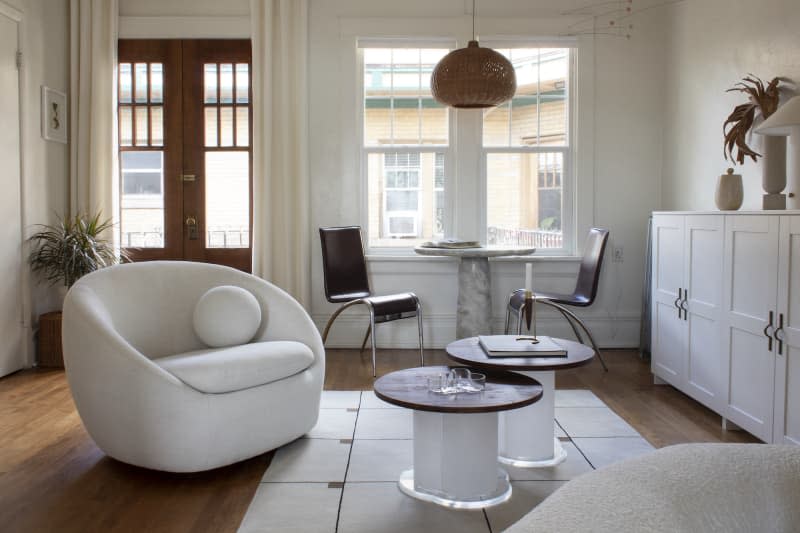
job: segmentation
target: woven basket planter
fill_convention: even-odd
[[[431,88],[433,96],[440,103],[457,108],[483,108],[496,106],[512,98],[516,90],[516,78],[514,68],[508,59],[501,54],[489,48],[480,48],[477,41],[469,41],[468,47],[455,50],[446,55],[434,68],[431,78]]]

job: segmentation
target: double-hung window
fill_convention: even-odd
[[[412,246],[424,241],[444,237],[446,173],[450,150],[450,111],[433,100],[430,89],[430,77],[433,67],[450,50],[447,46],[435,47],[410,44],[397,46],[362,46],[360,50],[363,62],[362,151],[362,168],[365,174],[368,220],[367,227],[369,247],[374,248],[400,248]]]
[[[435,102],[430,91],[430,76],[435,65],[451,48],[395,41],[358,43],[363,72],[362,129],[362,170],[366,191],[366,224],[370,250],[409,248],[426,240],[448,237],[475,238],[460,234],[453,220],[482,222],[479,238],[488,244],[532,246],[549,253],[571,253],[569,238],[573,228],[573,163],[571,83],[574,78],[574,54],[572,48],[497,45],[492,47],[507,57],[515,67],[518,88],[514,98],[500,106],[483,110],[454,111]],[[448,198],[455,184],[479,191],[476,199],[468,194]],[[459,128],[475,129],[467,134],[455,130],[456,113],[472,113],[459,120]]]
[[[532,246],[539,250],[565,251],[564,235],[572,224],[571,173],[572,153],[569,92],[572,57],[570,48],[499,48],[500,52],[512,62],[517,76],[517,91],[513,98],[500,106],[485,110],[483,114],[482,156],[486,186],[485,199],[486,243],[491,244]]]

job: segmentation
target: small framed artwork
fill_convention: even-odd
[[[67,143],[68,135],[66,94],[55,90],[45,86],[41,86],[41,131],[42,137],[46,140],[54,141],[62,143]]]

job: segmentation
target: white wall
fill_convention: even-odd
[[[23,147],[23,218],[25,238],[36,231],[35,224],[53,223],[55,213],[64,213],[67,208],[68,180],[68,145],[44,140],[40,133],[40,87],[44,85],[62,92],[68,92],[69,52],[69,0],[5,0],[10,4],[23,12],[23,37],[22,41],[23,63],[21,74],[22,87]],[[34,356],[33,333],[39,314],[61,308],[56,290],[31,278],[27,267],[24,271],[25,325],[29,341],[27,347],[27,363],[32,365]],[[28,250],[25,245],[22,250],[26,261]]]
[[[119,13],[120,17],[119,38],[249,38],[249,0],[119,0]]]
[[[660,206],[661,132],[666,38],[662,8],[638,15],[633,40],[605,37],[581,38],[578,144],[579,227],[582,235],[590,224],[610,228],[612,244],[624,247],[624,263],[612,263],[608,255],[597,303],[583,314],[603,346],[637,346],[647,215]],[[369,37],[369,28],[395,29],[397,35],[439,36],[442,32],[454,30],[462,43],[469,37],[471,22],[462,0],[397,2],[388,0],[311,0],[310,91],[312,210],[312,227],[360,223],[359,185],[355,131],[355,83],[353,34]],[[425,309],[426,345],[441,347],[455,338],[456,263],[451,260],[370,258],[369,264],[375,292],[413,290],[421,297]],[[550,36],[561,34],[572,19],[559,15],[565,3],[554,1],[502,0],[479,9],[479,34],[486,39],[493,35]],[[510,290],[522,286],[524,268],[519,261],[497,261],[493,263],[493,311],[496,328],[502,327],[505,299]],[[569,258],[536,260],[536,287],[543,289],[571,291],[578,263]],[[312,316],[322,326],[335,308],[324,300],[318,236],[313,236]],[[339,319],[331,334],[329,346],[359,345],[366,325],[363,315],[351,312]],[[413,347],[416,342],[415,321],[402,321],[380,326],[378,339],[381,346]],[[547,332],[567,335],[567,325],[552,317],[542,319]]]
[[[661,130],[666,38],[663,8],[637,16],[635,33],[631,41],[611,37],[583,38],[579,121],[579,213],[581,232],[591,224],[610,228],[613,245],[624,246],[624,263],[606,262],[598,302],[583,314],[604,346],[636,346],[638,338],[646,218],[650,211],[660,208]],[[372,20],[435,37],[442,26],[454,27],[459,39],[467,39],[472,20],[464,11],[471,2],[460,0],[406,0],[311,0],[310,45],[310,93],[313,256],[313,297],[311,312],[321,326],[335,308],[324,300],[317,226],[359,223],[359,183],[353,162],[353,139],[343,138],[343,124],[353,121],[352,75],[343,72],[343,47],[348,42],[344,35]],[[377,292],[414,290],[422,297],[426,313],[426,345],[443,346],[455,337],[456,262],[418,258],[409,260],[370,258],[373,285]],[[25,82],[36,91],[44,81],[58,90],[68,88],[68,0],[12,0],[30,15]],[[38,97],[26,102],[29,190],[27,211],[30,223],[46,221],[52,211],[63,211],[67,204],[67,146],[43,142],[38,133]],[[571,20],[560,15],[567,3],[554,0],[498,0],[479,3],[479,33],[485,37],[509,33],[519,36],[558,35]],[[120,0],[121,15],[146,34],[167,37],[158,21],[174,17],[246,17],[246,3],[191,2],[187,0]],[[574,258],[536,260],[537,288],[571,291],[578,265]],[[506,293],[523,284],[521,262],[498,261],[493,264],[493,307],[496,327],[501,327]],[[413,320],[381,325],[379,340],[382,346],[412,347],[416,341]],[[331,336],[331,345],[359,344],[366,322],[355,312],[341,318]],[[37,289],[31,316],[53,307],[53,297]],[[541,319],[549,333],[568,335],[567,325],[553,317]],[[583,5],[576,0],[569,5]]]
[[[724,92],[750,72],[769,82],[774,76],[785,76],[800,82],[800,3],[796,0],[690,0],[671,8],[672,27],[669,42],[663,178],[663,208],[681,210],[714,209],[714,192],[717,176],[732,164],[723,158],[722,123],[735,106],[746,101],[744,94]],[[748,159],[736,172],[743,174],[745,193],[743,209],[761,209],[761,162],[757,164]],[[759,136],[753,135],[754,146],[758,152]]]

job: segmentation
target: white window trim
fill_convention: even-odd
[[[486,46],[499,48],[504,47],[556,47],[569,48],[569,82],[567,86],[567,120],[568,126],[566,146],[539,146],[483,147],[483,120],[480,124],[480,166],[479,185],[482,192],[480,196],[479,217],[483,243],[488,238],[487,203],[487,188],[488,184],[487,167],[487,155],[495,153],[562,153],[563,162],[561,188],[562,192],[562,248],[556,248],[537,250],[534,256],[576,256],[575,238],[576,214],[575,198],[576,194],[576,171],[577,166],[575,144],[577,125],[576,101],[577,55],[577,42],[569,40],[557,41],[538,39],[524,40],[517,38],[513,40],[500,39],[486,40]]]
[[[366,232],[365,243],[367,255],[388,256],[416,256],[411,245],[394,247],[382,246],[372,246],[369,241],[369,203],[368,180],[368,158],[371,153],[384,154],[388,152],[421,153],[443,153],[445,169],[445,206],[444,227],[445,235],[449,235],[453,230],[453,214],[455,206],[453,192],[455,188],[454,170],[454,141],[456,133],[455,116],[449,120],[448,145],[412,145],[396,144],[381,146],[364,146],[364,109],[365,89],[363,80],[364,72],[364,48],[385,46],[399,48],[403,47],[414,48],[428,47],[433,48],[443,47],[457,48],[457,43],[454,39],[436,38],[431,39],[419,38],[358,38],[356,42],[356,67],[355,72],[357,77],[356,104],[356,148],[359,153],[359,182],[360,212],[359,217],[361,229]]]
[[[530,38],[529,32],[546,35],[553,30],[553,21],[519,17],[512,19],[486,19],[483,24],[488,30],[481,42],[501,42],[506,46],[512,45],[573,47],[574,72],[570,82],[573,89],[571,100],[573,128],[572,133],[573,158],[571,192],[564,192],[564,201],[572,203],[573,227],[564,231],[565,242],[571,242],[572,251],[553,256],[540,253],[522,258],[504,258],[500,261],[529,261],[538,257],[544,260],[574,260],[579,257],[582,237],[595,224],[596,214],[595,184],[596,178],[595,133],[595,44],[591,36]],[[344,105],[342,119],[343,150],[342,173],[354,177],[350,186],[358,199],[350,206],[356,210],[356,222],[366,228],[368,217],[366,182],[366,151],[363,147],[363,58],[359,42],[397,44],[406,42],[412,47],[424,43],[428,46],[445,43],[453,47],[465,47],[471,27],[459,18],[401,18],[343,17],[340,22],[342,68],[348,73],[341,87]],[[475,164],[475,170],[459,171],[453,152],[459,143],[459,124],[474,122],[473,116],[455,109],[450,122],[450,149],[445,151],[446,178],[445,231],[452,235],[453,228],[466,238],[478,222],[473,209],[463,209],[457,213],[454,208],[457,200],[478,209],[478,189],[483,186],[480,165]],[[434,259],[416,255],[411,248],[383,248],[366,246],[369,259],[413,261]],[[580,130],[573,126],[580,119]],[[412,147],[395,146],[406,151]],[[433,151],[438,147],[424,147]],[[457,173],[461,182],[454,179]]]

